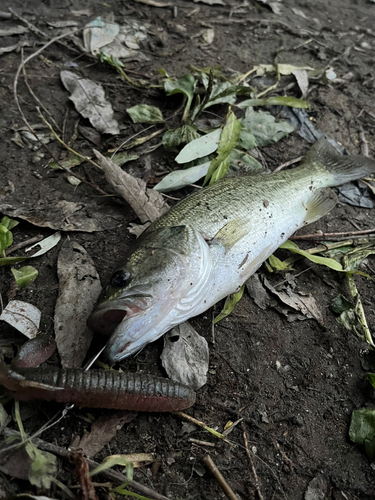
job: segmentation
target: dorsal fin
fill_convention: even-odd
[[[329,186],[337,186],[363,177],[370,174],[375,173],[375,160],[362,156],[355,155],[353,156],[341,155],[332,147],[326,139],[322,138],[313,145],[304,158],[301,165],[311,169],[311,164],[314,163],[328,171],[332,177]]]

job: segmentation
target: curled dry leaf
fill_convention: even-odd
[[[56,302],[54,320],[56,340],[57,346],[63,367],[80,367],[86,355],[87,350],[92,340],[92,334],[86,327],[86,321],[101,291],[101,285],[99,277],[91,258],[83,247],[76,242],[67,239],[62,246],[58,259],[59,296]]]
[[[113,110],[111,104],[106,100],[104,90],[102,86],[90,80],[83,78],[76,74],[69,71],[61,71],[60,76],[65,87],[71,94],[70,98],[73,102],[77,110],[83,117],[88,118],[95,129],[102,133],[106,133],[115,135],[120,133],[118,123],[113,117]]]
[[[99,417],[93,424],[90,433],[85,433],[76,447],[77,448],[81,449],[84,454],[89,457],[93,457],[102,450],[105,445],[109,443],[116,434],[116,432],[122,428],[124,424],[129,423],[136,417],[137,413],[128,411],[119,411],[117,412],[113,412]]]
[[[162,363],[168,375],[171,379],[184,384],[196,390],[203,386],[207,380],[207,375],[209,360],[209,353],[207,341],[195,331],[193,327],[188,322],[184,322],[174,328],[164,336],[164,348],[161,357]]]
[[[39,329],[41,314],[40,310],[36,307],[29,303],[17,300],[11,300],[1,314],[0,319],[8,323],[30,339],[36,337]]]
[[[144,222],[152,222],[169,210],[169,207],[160,193],[152,189],[147,188],[146,184],[142,179],[136,178],[125,172],[112,161],[106,158],[95,149],[94,152],[97,157],[109,183],[110,183],[117,193],[121,195],[126,202],[130,205],[143,224]]]
[[[266,278],[264,278],[264,285],[272,294],[277,296],[282,302],[291,308],[303,314],[306,318],[310,319],[314,319],[323,326],[323,318],[321,312],[318,307],[317,303],[313,296],[307,293],[306,294],[301,292],[297,293],[293,292],[289,287],[284,291],[278,291],[270,284]]]
[[[39,227],[48,227],[56,230],[93,232],[116,228],[120,224],[125,222],[124,216],[117,213],[113,208],[105,206],[101,207],[96,203],[80,203],[64,200],[52,204],[49,197],[44,198],[41,192],[39,201],[28,205],[21,200],[15,199],[14,195],[2,198],[0,198],[0,212],[11,217],[16,217]]]

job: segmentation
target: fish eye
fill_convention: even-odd
[[[117,288],[121,288],[125,286],[128,282],[130,277],[130,273],[126,271],[122,270],[118,271],[112,276],[111,281],[111,286]]]

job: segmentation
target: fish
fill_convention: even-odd
[[[325,139],[319,139],[308,152],[298,167],[268,175],[249,175],[225,178],[185,198],[149,226],[139,237],[125,259],[114,272],[108,285],[104,288],[94,309],[88,320],[88,327],[95,332],[110,335],[104,351],[105,358],[112,364],[136,353],[177,325],[204,312],[220,300],[237,291],[248,278],[257,271],[264,261],[298,229],[323,217],[337,204],[337,196],[331,188],[365,176],[375,172],[375,160],[360,156],[340,156]]]

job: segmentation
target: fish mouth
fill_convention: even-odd
[[[97,307],[88,318],[87,323],[88,328],[95,333],[98,333],[106,335],[111,335],[122,322],[139,314],[150,306],[151,296],[147,295],[148,296],[138,296],[133,298],[129,298],[117,301],[105,302]]]

